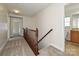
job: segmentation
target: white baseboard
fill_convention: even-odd
[[[53,44],[48,45],[51,46],[61,51],[62,52],[64,52],[64,50],[60,49],[60,48]]]
[[[8,40],[0,47],[0,53],[2,51],[6,44],[7,44]]]

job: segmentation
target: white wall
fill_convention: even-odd
[[[64,51],[64,43],[65,45],[64,40],[65,42],[64,35],[64,4],[60,3],[62,4],[53,4],[51,5],[47,8],[40,12],[34,16],[32,17],[35,19],[36,19],[38,25],[35,25],[38,27],[39,31],[39,39],[45,34],[52,28],[53,28],[53,30],[48,36],[43,39],[43,40],[39,45],[40,48],[43,48],[47,46],[52,45],[62,51]]]
[[[36,29],[36,25],[35,27],[36,21],[32,18],[27,16],[23,16],[23,27],[26,28],[26,27],[32,29]]]
[[[8,24],[7,23],[8,21],[7,18],[8,20],[7,15],[7,11],[4,6],[3,7],[0,3],[0,51],[2,47],[6,42],[7,40],[8,35],[7,37],[8,33],[7,35],[8,29]]]

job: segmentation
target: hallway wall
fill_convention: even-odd
[[[0,6],[0,51],[1,49],[4,45],[6,43],[7,39],[8,35],[7,37],[8,33],[7,35],[8,31],[8,22],[7,24],[8,20],[7,14],[8,14],[6,9],[5,8],[1,3]]]
[[[37,23],[36,27],[37,26],[39,30],[39,39],[46,34],[49,30],[53,28],[53,30],[48,36],[43,39],[43,40],[39,45],[40,48],[43,48],[48,46],[51,45],[57,48],[62,51],[64,51],[64,43],[65,45],[64,41],[65,43],[64,34],[64,4],[60,3],[62,4],[57,4],[59,3],[56,4],[56,3],[49,6],[45,9],[34,16],[33,17],[35,20],[36,18]]]
[[[27,16],[23,16],[23,28],[27,28],[25,27],[32,29],[36,29],[36,25],[35,27],[36,21],[31,17]]]

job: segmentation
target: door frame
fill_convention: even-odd
[[[10,19],[9,20],[10,24],[9,22],[9,38],[11,38],[11,18],[18,18],[22,20],[22,29],[23,27],[23,17],[13,16],[9,16]],[[22,32],[23,33],[23,29]],[[23,35],[24,34],[22,34],[22,35]]]

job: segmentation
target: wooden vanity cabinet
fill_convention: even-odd
[[[70,33],[70,38],[72,42],[79,43],[79,31],[77,31],[71,30]]]

